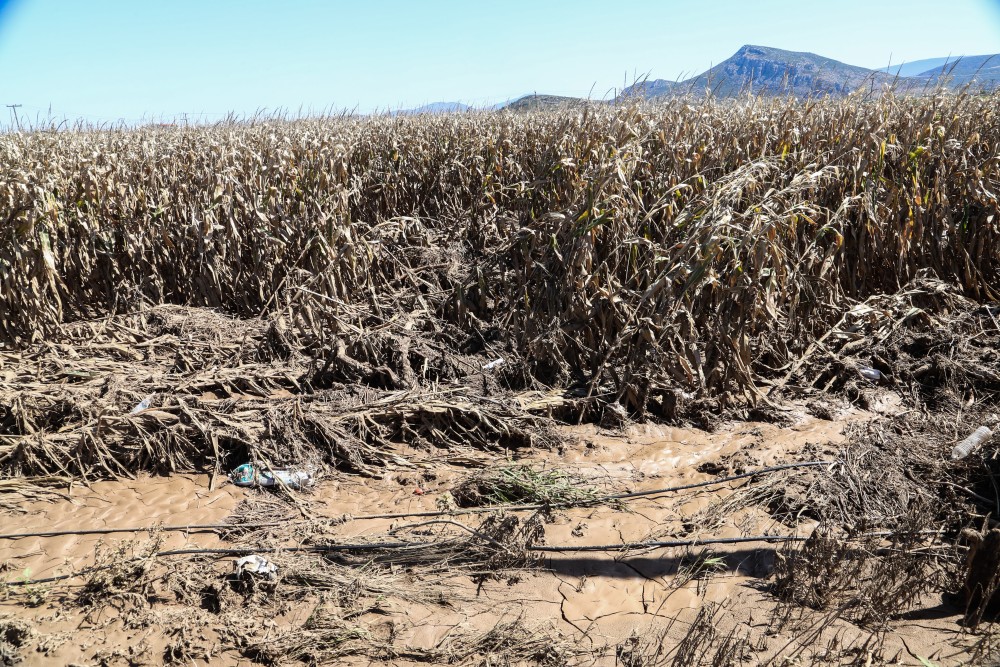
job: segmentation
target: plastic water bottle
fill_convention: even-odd
[[[951,455],[952,460],[962,459],[966,457],[970,454],[977,448],[991,438],[992,434],[991,430],[985,426],[980,426],[969,436],[953,448]]]
[[[134,407],[129,414],[133,415],[143,411],[150,407],[153,396],[153,394],[150,394]]]
[[[265,469],[261,464],[246,463],[239,466],[230,473],[230,477],[237,486],[261,486],[266,487],[277,486],[280,482],[289,488],[296,489],[309,484],[311,480],[311,475],[305,471],[275,470],[273,471]]]
[[[261,478],[259,483],[263,486],[276,486],[279,480],[286,486],[290,488],[296,489],[309,484],[311,478],[308,472],[301,471],[275,470],[277,471],[265,471],[261,472]]]

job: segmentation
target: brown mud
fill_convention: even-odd
[[[932,657],[939,664],[960,664],[977,640],[960,628],[961,610],[928,594],[904,618],[892,622],[874,646],[871,631],[838,619],[807,644],[797,636],[809,617],[776,625],[780,606],[768,586],[775,548],[764,543],[601,553],[573,552],[548,556],[537,569],[512,571],[495,580],[479,581],[463,571],[409,575],[381,608],[358,617],[373,631],[390,624],[393,644],[411,651],[433,651],[459,630],[486,632],[497,624],[518,619],[583,651],[572,662],[612,665],[622,661],[621,652],[662,634],[662,646],[683,641],[704,609],[716,609],[712,636],[734,635],[740,642],[739,664],[765,664],[770,661],[871,656],[898,658],[902,664],[921,664],[909,654]],[[166,578],[193,565],[177,558],[153,565],[154,600],[126,610],[81,608],[72,602],[79,583],[39,585],[29,606],[21,589],[0,606],[0,616],[27,621],[33,631],[23,648],[24,664],[156,664],[173,654],[184,657],[178,664],[252,664],[219,635],[219,625],[233,620],[172,598]],[[569,440],[563,455],[553,451],[534,452],[523,462],[567,470],[607,491],[630,492],[711,480],[712,471],[744,456],[755,468],[802,458],[807,450],[833,458],[844,444],[843,425],[798,413],[789,427],[763,423],[731,423],[710,434],[694,428],[634,427],[614,435],[591,426],[564,428]],[[260,520],[268,520],[274,494],[227,484],[209,492],[210,476],[179,475],[77,485],[62,498],[25,503],[4,519],[4,533],[103,527],[208,524],[222,521],[243,501],[261,509]],[[684,525],[707,521],[706,514],[746,485],[739,483],[632,502],[627,508],[604,506],[556,510],[544,529],[546,544],[620,544],[684,532],[695,538],[703,532]],[[452,465],[427,465],[424,470],[389,474],[376,480],[340,474],[323,479],[312,491],[295,494],[318,518],[390,512],[434,511],[438,501],[470,470]],[[93,564],[95,549],[128,543],[130,552],[155,539],[160,550],[220,546],[220,537],[210,533],[142,533],[131,535],[25,538],[0,544],[0,558],[8,577],[39,577],[78,571]],[[263,639],[306,623],[322,600],[322,592],[280,604],[280,592],[235,612],[249,624],[258,624]],[[808,534],[813,526],[809,521],[791,530],[758,507],[736,507],[709,533],[713,537],[738,537],[749,534]],[[384,535],[411,521],[404,519],[348,521],[335,527],[332,534],[351,542]],[[198,564],[221,583],[232,558]],[[425,586],[432,599],[404,591]],[[854,412],[845,421],[868,420],[872,415]],[[282,532],[256,538],[261,544]]]

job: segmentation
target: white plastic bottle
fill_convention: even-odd
[[[973,452],[977,448],[990,439],[992,435],[992,431],[985,426],[981,426],[969,436],[954,447],[951,454],[953,460],[963,459]]]

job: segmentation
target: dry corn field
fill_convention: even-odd
[[[951,449],[977,428],[1000,425],[1000,97],[961,94],[906,98],[691,100],[539,111],[228,122],[204,127],[85,128],[0,134],[0,664],[313,664],[612,665],[999,664],[1000,436],[954,459]],[[248,461],[265,468],[307,470],[314,483],[243,488],[228,482],[228,472]],[[233,571],[234,558],[266,556],[276,573]]]

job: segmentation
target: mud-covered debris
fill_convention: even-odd
[[[985,616],[1000,613],[1000,529],[994,528],[983,535],[972,531],[965,532],[969,543],[969,550],[966,562],[966,576],[962,591],[962,596],[966,611],[966,622],[973,626],[978,626]]]
[[[34,632],[33,627],[26,621],[13,618],[0,618],[0,667],[12,667],[23,661],[22,649]]]
[[[824,335],[825,344],[815,347],[797,363],[787,379],[795,378],[797,384],[844,397],[863,409],[871,409],[877,398],[871,393],[878,384],[879,391],[894,390],[911,407],[933,411],[967,409],[968,405],[979,406],[1000,391],[1000,356],[1000,323],[990,310],[964,295],[956,286],[925,274],[914,279],[894,293],[876,294],[845,312],[839,322]]]

